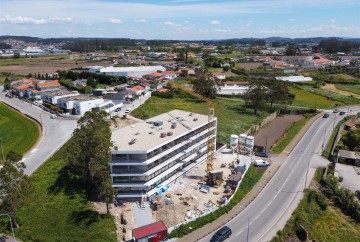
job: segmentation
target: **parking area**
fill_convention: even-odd
[[[343,181],[339,183],[340,185],[341,186],[349,189],[355,192],[356,190],[360,190],[360,169],[357,167],[355,167],[348,165],[337,163],[336,166],[336,170],[340,174],[338,175],[343,177]],[[359,174],[357,172],[358,170]]]

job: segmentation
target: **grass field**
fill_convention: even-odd
[[[309,107],[314,108],[316,104],[317,109],[318,108],[332,108],[336,106],[337,105],[341,105],[341,103],[336,101],[330,100],[329,100],[325,97],[318,95],[296,88],[291,87],[290,89],[290,93],[294,94],[295,98],[292,104],[292,105],[296,106]]]
[[[294,240],[295,236],[295,220],[302,221],[301,224],[307,229],[310,240],[323,241],[338,241],[347,242],[360,241],[360,224],[357,224],[348,217],[343,214],[338,208],[329,205],[325,210],[321,210],[318,204],[313,201],[309,201],[309,190],[294,212],[283,230],[278,232],[276,237],[271,240],[272,242],[297,241],[299,240]]]
[[[292,140],[297,134],[304,126],[311,117],[307,117],[307,118],[301,120],[294,123],[289,127],[284,136],[277,144],[272,150],[273,152],[278,154],[281,153]]]
[[[350,92],[357,94],[359,94],[360,96],[360,84],[335,84],[336,88],[342,90]]]
[[[65,155],[65,145],[48,160],[30,177],[35,191],[27,200],[27,204],[18,211],[17,215],[20,226],[16,231],[16,237],[23,241],[36,241],[51,242],[55,241],[84,242],[92,241],[107,242],[116,241],[114,217],[107,215],[100,215],[92,210],[86,194],[86,188],[82,186],[78,179],[62,168],[67,164],[64,159]]]
[[[39,136],[39,128],[37,124],[33,121],[18,113],[10,108],[4,104],[0,102],[0,136],[2,139],[2,143],[5,155],[11,150],[13,150],[23,154],[31,148],[36,142]]]
[[[244,101],[242,99],[218,98],[214,100],[215,108],[215,115],[218,119],[218,131],[217,138],[219,143],[229,143],[230,134],[239,134],[249,129],[253,125],[258,123],[270,113],[262,112],[260,116],[255,116],[252,110],[243,108]],[[174,109],[178,109],[207,115],[207,104],[191,97],[185,98],[178,98],[168,99],[156,97],[153,96],[137,109],[132,112],[131,114],[138,118],[145,119],[149,118]]]

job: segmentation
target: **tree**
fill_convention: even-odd
[[[290,56],[295,56],[297,54],[298,50],[296,46],[290,45],[286,48],[285,55]]]
[[[98,83],[98,81],[92,77],[90,77],[87,79],[87,83],[86,81],[87,86],[91,86],[92,88],[96,88],[96,87]]]
[[[215,98],[217,93],[217,87],[222,84],[221,80],[220,80],[213,75],[209,73],[207,69],[203,67],[199,68],[196,74],[196,78],[193,82],[193,87],[194,91],[201,95],[205,97],[211,98]]]
[[[360,149],[360,130],[358,129],[359,130],[351,131],[347,132],[341,139],[342,143],[351,151],[355,151],[353,150],[359,151]]]
[[[21,161],[23,156],[19,153],[16,151],[13,150],[9,151],[9,152],[6,157],[6,161],[7,160],[11,162],[16,163],[20,161]]]
[[[4,90],[10,90],[11,86],[11,84],[10,86],[11,82],[9,78],[7,76],[4,81]]]
[[[247,91],[244,96],[245,100],[245,105],[250,107],[254,110],[254,114],[257,115],[258,110],[259,110],[263,109],[266,104],[267,98],[267,87],[263,82],[258,80],[259,81],[254,81],[250,82],[249,88]]]
[[[264,83],[267,89],[267,100],[270,104],[270,108],[272,108],[273,104],[273,103],[284,104],[291,104],[295,96],[289,93],[288,84],[285,82],[278,80],[265,80]]]
[[[19,156],[14,152],[15,155],[8,155],[9,159],[8,158],[4,161],[0,170],[0,203],[1,201],[0,209],[5,212],[9,214],[13,222],[14,226],[17,226],[16,216],[16,212],[26,201],[28,196],[32,193],[32,189],[31,182],[28,177],[24,173],[25,164],[18,160],[21,155]]]
[[[78,122],[78,127],[74,132],[71,144],[67,149],[68,156],[67,157],[71,170],[76,174],[82,177],[82,182],[96,194],[98,199],[105,202],[108,209],[108,204],[113,200],[114,192],[111,183],[109,162],[111,157],[110,151],[111,141],[111,133],[108,120],[106,122],[107,113],[103,111],[101,112],[87,112]]]

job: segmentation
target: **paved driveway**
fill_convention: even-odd
[[[73,131],[77,126],[77,120],[55,119],[51,119],[50,114],[35,106],[31,104],[16,98],[11,98],[5,97],[5,93],[3,91],[3,86],[0,86],[0,101],[1,101],[17,109],[21,112],[31,117],[39,122],[42,126],[42,133],[40,138],[34,147],[30,150],[24,155],[23,161],[26,165],[25,173],[30,175],[53,154],[64,144],[68,141],[71,136]]]
[[[339,182],[340,186],[347,188],[355,192],[356,190],[360,190],[360,175],[357,174],[353,166],[342,164],[337,163],[336,165],[336,169],[339,173],[339,176],[343,176],[343,182]]]

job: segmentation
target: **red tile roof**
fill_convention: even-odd
[[[135,86],[130,89],[135,92],[144,90],[145,88],[139,85]]]
[[[59,84],[58,80],[54,80],[53,81],[43,82],[41,83],[37,83],[37,86],[41,88],[44,87],[60,86],[60,82]]]
[[[345,126],[347,126],[351,128],[355,126],[356,124],[355,120],[353,119],[350,120],[345,123]]]
[[[227,82],[223,82],[223,84],[228,85],[247,85],[251,84],[247,81],[225,81]]]
[[[133,232],[133,236],[136,239],[144,238],[145,237],[154,234],[167,230],[167,229],[163,222],[161,221],[160,221],[150,224],[134,229],[133,228],[132,234]]]

